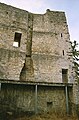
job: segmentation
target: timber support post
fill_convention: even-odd
[[[37,114],[37,92],[38,90],[37,85],[35,85],[35,114]]]
[[[68,93],[68,86],[66,84],[65,88],[66,100],[66,112],[68,116],[69,113],[69,106]]]

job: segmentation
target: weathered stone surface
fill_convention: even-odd
[[[38,84],[37,91],[37,106],[34,105],[36,105],[35,100],[36,102],[35,98],[36,100],[35,93],[35,85],[26,85],[18,84],[20,85],[12,84],[2,84],[2,91],[0,91],[0,100],[1,106],[0,108],[5,108],[5,111],[11,111],[15,112],[14,111],[18,112],[25,111],[30,111],[35,112],[35,107],[37,107],[37,111],[40,112],[44,112],[55,111],[60,112],[61,110],[61,113],[66,113],[66,104],[65,87],[63,86],[59,87],[53,86],[54,87],[50,86],[39,86]],[[69,103],[73,102],[72,101],[72,88],[69,87],[68,89],[69,93]],[[70,104],[69,105],[69,110],[72,111],[72,108]]]
[[[37,109],[39,112],[42,111],[50,111],[48,110],[56,111],[67,112],[66,105],[65,85],[72,83],[75,81],[74,76],[73,63],[72,65],[73,60],[71,52],[71,46],[70,39],[67,22],[66,19],[65,14],[64,12],[54,11],[47,10],[45,14],[34,14],[27,11],[16,8],[0,3],[0,81],[2,82],[1,86],[0,97],[0,105],[1,105],[0,109],[5,108],[3,109],[8,111],[6,112],[11,112],[7,110],[16,111],[35,111],[35,87],[38,83],[37,104]],[[69,107],[72,112],[72,103],[76,105],[76,89],[74,86],[72,95],[72,88],[68,87],[68,97]],[[56,86],[51,86],[53,83],[57,84],[59,83],[64,85]],[[62,80],[64,75],[66,77],[66,81]],[[46,86],[41,86],[44,85]]]
[[[25,60],[25,53],[11,50],[7,50],[7,49],[0,48],[0,69],[1,67],[0,72],[0,79],[4,79],[8,80],[7,79],[12,80],[16,79],[14,80],[19,80],[21,69],[23,67],[23,63]]]
[[[2,50],[3,54],[0,56],[1,58],[0,63],[0,67],[3,67],[0,71],[0,78],[4,79],[5,78],[9,79],[20,80],[22,79],[27,81],[27,78],[34,78],[36,82],[37,81],[54,82],[62,83],[62,69],[68,69],[68,81],[69,83],[74,81],[73,77],[72,68],[72,56],[69,56],[69,55],[71,51],[71,47],[67,23],[66,20],[65,13],[63,12],[53,11],[47,10],[45,14],[33,14],[23,10],[19,9],[3,4],[0,3],[0,49],[0,53]],[[13,45],[15,33],[16,32],[23,34],[21,35],[20,46],[18,47],[14,47]]]

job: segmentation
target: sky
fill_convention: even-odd
[[[79,0],[0,0],[1,3],[4,3],[15,7],[20,8],[33,13],[37,13],[41,14],[39,13],[44,14],[48,8],[49,9],[52,11],[64,11],[66,15],[68,27],[69,27],[70,39],[72,41],[76,40],[78,44],[79,42],[79,12],[78,14],[79,10]]]

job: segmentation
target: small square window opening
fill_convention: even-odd
[[[61,32],[61,37],[63,37],[63,34]]]
[[[13,45],[15,47],[20,47],[20,45],[22,33],[15,32],[14,40]]]
[[[63,53],[63,57],[64,55],[64,50],[62,51]]]

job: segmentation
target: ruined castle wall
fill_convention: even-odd
[[[0,3],[0,47],[1,51],[0,52],[3,51],[3,56],[1,56],[0,64],[1,70],[0,69],[1,78],[19,80],[26,80],[31,78],[32,77],[35,81],[48,82],[54,82],[58,83],[59,82],[63,82],[62,79],[62,69],[68,69],[68,82],[73,82],[72,63],[72,56],[70,57],[69,55],[71,51],[71,47],[68,28],[66,19],[65,14],[64,12],[59,12],[47,10],[48,11],[44,14],[33,14],[26,11],[22,10],[6,5]],[[17,47],[13,46],[15,38],[16,33],[20,33],[21,37],[21,40],[17,43],[21,44]],[[6,55],[6,56],[5,59],[2,57]],[[8,71],[5,73],[6,69]]]
[[[71,53],[71,46],[69,33],[66,19],[65,14],[64,12],[56,12],[48,10],[45,14],[33,14],[26,11],[22,10],[3,4],[0,3],[0,79],[7,80],[22,80],[27,82],[33,80],[38,83],[43,82],[42,84],[47,82],[60,83],[67,83],[74,82],[73,69],[72,61],[73,61]],[[0,105],[4,105],[0,107],[1,108],[5,108],[8,110],[13,110],[34,111],[35,109],[35,86],[21,84],[22,81],[19,81],[21,85],[11,84],[9,83],[5,84],[1,83],[0,100]],[[65,91],[64,87],[58,87],[54,86],[50,88],[48,83],[48,87],[44,86],[38,86],[38,105],[37,107],[38,111],[48,111],[51,106],[51,110],[58,111],[60,110],[66,112],[66,108],[65,103],[66,102]],[[77,93],[72,96],[72,88],[70,88],[69,91],[69,102],[72,103],[76,103],[76,94],[78,93],[77,89],[74,88],[74,93]],[[22,36],[18,44],[21,44],[17,47],[13,46],[16,34],[16,33],[20,33],[18,34]],[[62,77],[62,69],[67,70],[68,70],[67,77],[68,81],[63,82]],[[74,100],[72,102],[72,100],[74,96]],[[11,81],[6,81],[9,82]]]
[[[9,79],[19,80],[21,70],[24,64],[25,60],[25,56],[27,40],[27,36],[28,20],[28,13],[29,12],[18,9],[14,8],[13,7],[2,4],[0,4],[0,54],[3,54],[0,57],[1,61],[0,59],[0,67],[3,69],[0,69],[0,73],[2,74],[0,77],[0,78]],[[22,34],[21,36],[20,47],[15,47],[13,46],[15,34],[15,32],[21,33]],[[5,72],[6,71],[8,72]]]
[[[0,43],[1,45],[0,46],[6,48],[4,49],[9,49],[16,50],[15,46],[14,48],[13,45],[15,32],[19,32],[22,33],[21,44],[20,48],[17,48],[24,52],[26,51],[26,42],[27,36],[28,20],[28,12],[15,8],[13,8],[13,7],[2,4],[0,4],[0,19],[1,17],[0,22],[0,33],[1,31],[0,35],[1,39],[0,38]]]
[[[62,69],[68,69],[68,82],[72,82],[73,81],[72,72],[72,57],[69,56],[69,52],[71,52],[71,49],[70,38],[67,23],[64,12],[59,12],[47,11],[46,13],[42,15],[34,14],[33,25],[33,31],[32,48],[32,53],[34,69],[35,77],[38,78],[38,81],[61,82],[62,82]]]
[[[28,111],[34,111],[34,106],[35,108],[34,103],[35,105],[34,99],[35,101],[34,93],[35,95],[34,90],[34,86],[23,85],[9,84],[2,84],[1,90],[0,93],[0,104],[1,108],[0,106],[1,109],[6,111],[6,112],[10,111],[14,112],[18,112],[23,111],[23,112]]]
[[[49,111],[48,112],[50,111],[51,113],[51,111],[61,113],[66,113],[67,112],[66,105],[66,98],[65,91],[65,87],[59,87],[53,86],[55,87],[47,86],[38,86],[38,108],[39,112],[40,110],[45,112]],[[73,111],[72,110],[71,104],[72,100],[72,88],[68,88],[68,100],[69,104],[68,102],[69,108],[69,112]]]
[[[51,111],[55,112],[59,112],[60,113],[65,114],[67,110],[66,109],[66,102],[65,87],[59,86],[61,87],[53,86],[38,86],[37,89],[37,99],[36,101],[35,90],[35,85],[24,85],[20,84],[22,85],[10,84],[2,84],[1,90],[0,93],[0,110],[6,112],[12,111],[11,112],[13,113],[14,112],[18,113],[16,112],[21,112],[21,111],[25,112],[29,111],[27,112],[36,112],[35,110],[36,110],[35,108],[37,108],[37,110],[38,113],[47,112],[51,112]],[[73,111],[72,110],[71,101],[72,103],[72,88],[68,87],[68,102],[69,112]],[[34,102],[37,101],[37,103]]]

